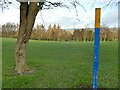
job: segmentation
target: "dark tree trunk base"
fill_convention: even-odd
[[[22,75],[27,73],[31,73],[34,72],[30,70],[27,65],[26,60],[25,53],[27,45],[29,41],[30,35],[31,37],[32,30],[35,20],[37,14],[39,10],[39,8],[37,2],[30,2],[28,5],[28,2],[21,2],[20,5],[21,3],[20,8],[20,25],[18,35],[16,46],[15,54],[16,64],[16,69],[15,71],[18,75]]]
[[[17,73],[19,72],[15,69],[11,71],[11,75],[13,75],[17,76],[15,75],[20,76],[25,75],[34,74],[36,71],[29,68],[27,69],[29,70],[26,70],[22,73]]]

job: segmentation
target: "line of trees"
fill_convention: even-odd
[[[38,23],[35,28],[33,30],[30,38],[34,40],[40,40],[55,41],[93,41],[94,39],[94,33],[92,29],[88,28],[79,30],[80,29],[74,30],[65,30],[61,29],[60,25],[58,25],[54,24],[52,27],[51,23],[48,28],[49,29],[44,29],[46,28],[42,25],[38,25]],[[111,41],[118,40],[118,31],[116,27],[112,28],[108,28],[108,26],[107,25],[103,25],[101,28],[100,39],[102,41]],[[2,37],[9,38],[16,38],[18,36],[18,32],[19,26],[18,24],[11,23],[7,23],[3,25],[2,26]]]
[[[2,26],[2,37],[9,38],[16,38],[18,35],[18,31],[19,27],[18,23],[17,25],[13,23],[7,22],[9,23],[7,23],[3,25]]]

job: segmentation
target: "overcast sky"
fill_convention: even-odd
[[[95,8],[100,7],[98,8],[102,8],[101,13],[101,26],[104,23],[109,25],[109,27],[119,26],[118,25],[118,6],[115,4],[120,0],[112,0],[110,5],[104,8],[103,7],[108,4],[109,1],[111,1],[111,0],[79,0],[84,7],[85,7],[86,11],[85,11],[83,7],[79,6],[77,6],[78,13],[78,17],[76,14],[76,10],[72,7],[71,6],[66,0],[65,5],[66,3],[69,7],[70,5],[70,10],[66,8],[56,8],[49,10],[43,10],[39,12],[36,18],[35,25],[38,24],[44,24],[46,28],[47,28],[49,24],[60,24],[61,28],[67,29],[80,28],[85,28],[86,26],[92,28],[94,28],[95,12]],[[2,13],[1,11],[0,13],[0,25],[4,24],[8,22],[17,23],[19,23],[19,3],[14,1],[14,5],[10,5],[8,10],[6,10]],[[56,1],[58,0],[53,0]],[[77,20],[78,19],[80,20]]]

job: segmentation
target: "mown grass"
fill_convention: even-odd
[[[82,42],[57,42],[37,41],[33,41],[32,39],[28,45],[26,58],[29,66],[30,67],[36,71],[35,73],[21,76],[18,76],[12,75],[11,71],[15,68],[15,62],[14,55],[16,39],[3,39],[3,44],[2,42],[3,47],[2,52],[3,59],[2,63],[3,67],[2,69],[3,71],[3,77],[2,75],[3,81],[3,88],[53,88],[70,88],[82,86],[85,87],[90,87],[92,86],[93,56],[93,43],[87,42],[86,43]],[[100,46],[99,70],[99,78],[98,76],[99,87],[106,88],[117,88],[118,86],[118,54],[117,50],[118,50],[117,42],[102,42]]]
[[[0,38],[0,90],[2,87],[2,38]]]

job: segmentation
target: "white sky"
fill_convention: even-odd
[[[67,29],[78,28],[84,28],[87,24],[90,28],[94,28],[95,11],[95,8],[100,7],[98,8],[102,8],[101,15],[101,26],[104,23],[109,25],[109,27],[119,26],[118,25],[118,6],[115,4],[120,0],[113,0],[109,6],[103,9],[103,7],[111,0],[79,0],[84,7],[85,7],[86,11],[85,13],[85,11],[81,6],[77,6],[78,13],[78,17],[76,16],[76,12],[74,8],[73,9],[67,1],[64,3],[68,5],[71,7],[70,10],[70,11],[66,8],[56,8],[49,10],[43,10],[40,12],[38,14],[36,18],[35,25],[38,24],[42,24],[44,23],[45,27],[48,27],[49,24],[53,24],[51,25],[55,24],[53,23],[60,24],[61,28]],[[19,3],[14,1],[14,5],[10,5],[8,10],[6,10],[2,13],[1,11],[0,13],[0,25],[4,24],[8,22],[17,23],[19,23]],[[41,14],[42,13],[43,20],[42,21]],[[80,20],[79,22],[77,19],[77,17]],[[55,0],[53,1],[57,1],[59,0]],[[44,19],[44,22],[43,21]]]

